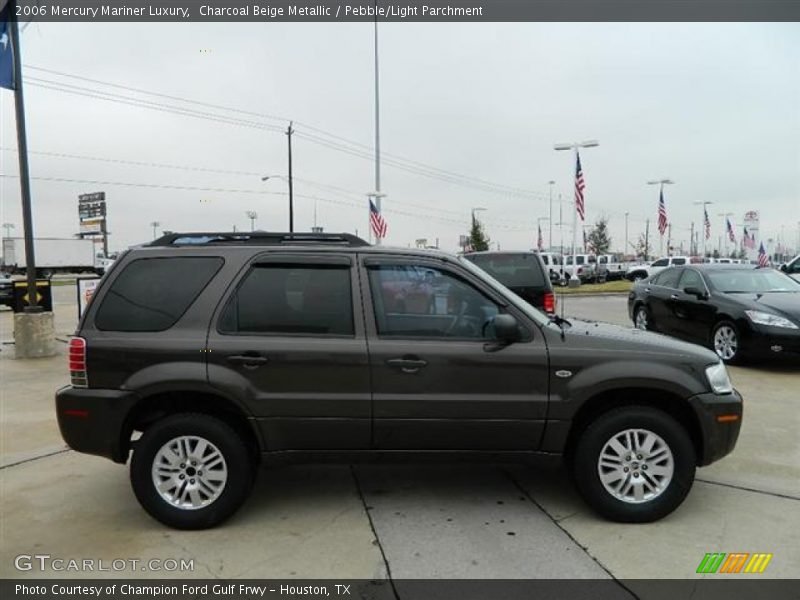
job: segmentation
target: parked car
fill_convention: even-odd
[[[580,281],[584,283],[591,282],[595,282],[597,279],[596,256],[587,254],[578,254],[574,255],[568,255],[564,257],[564,274],[566,279],[571,279],[574,273]]]
[[[605,273],[605,279],[610,281],[615,280],[620,280],[624,278],[628,270],[631,266],[631,263],[624,261],[624,257],[622,255],[614,254],[605,254],[597,256],[597,262],[598,268],[603,269]]]
[[[544,264],[549,270],[550,281],[555,285],[566,285],[567,283],[564,273],[563,266],[563,257],[560,253],[542,252],[538,252]]]
[[[692,486],[696,468],[718,460],[733,450],[741,426],[742,398],[732,387],[724,364],[708,349],[633,329],[549,317],[518,297],[470,260],[441,252],[372,246],[350,234],[172,233],[122,254],[104,276],[69,343],[70,384],[56,392],[56,411],[61,434],[71,449],[125,463],[131,455],[130,476],[135,495],[148,514],[170,526],[185,529],[209,528],[232,515],[249,495],[259,463],[320,458],[347,461],[392,455],[411,458],[489,455],[493,460],[564,456],[581,495],[601,515],[617,521],[640,522],[658,520],[679,506]],[[396,281],[396,271],[423,272],[434,293],[433,313],[417,313],[392,303],[385,281]]]
[[[654,261],[649,264],[641,264],[630,267],[626,274],[626,278],[632,281],[642,280],[652,276],[669,267],[696,263],[699,259],[696,260],[687,256],[671,256],[667,257],[663,257]]]
[[[748,265],[703,265],[669,268],[648,279],[635,284],[629,295],[628,305],[629,315],[637,328],[660,332],[710,347],[726,362],[735,362],[747,357],[774,357],[780,355],[794,355],[800,358],[800,284],[777,270],[753,267]]]
[[[513,252],[487,251],[464,254],[463,256],[481,268],[524,300],[533,306],[550,314],[554,314],[556,310],[556,301],[549,271],[540,255],[533,252]]]
[[[14,291],[13,282],[11,278],[0,273],[0,305],[4,305],[10,308],[13,307],[13,301]]]
[[[781,266],[781,271],[785,273],[794,279],[800,282],[800,255],[796,257],[788,263]]]

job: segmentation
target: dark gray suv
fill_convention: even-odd
[[[188,529],[211,527],[233,514],[249,493],[258,464],[272,460],[312,460],[322,455],[346,461],[392,454],[418,458],[481,454],[496,458],[565,457],[581,495],[599,514],[618,521],[643,522],[661,518],[679,506],[692,485],[696,469],[730,453],[741,429],[742,399],[731,386],[724,364],[711,351],[644,331],[551,318],[529,305],[469,261],[441,252],[374,247],[348,234],[194,233],[171,234],[121,255],[101,282],[68,348],[72,384],[56,392],[57,417],[63,437],[73,449],[125,463],[132,451],[131,480],[136,497],[153,517],[173,527]]]

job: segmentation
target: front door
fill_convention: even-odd
[[[368,449],[370,444],[371,418],[368,357],[360,302],[353,302],[359,295],[353,256],[344,255],[289,255],[267,254],[251,262],[210,328],[207,350],[209,381],[232,398],[244,398],[248,412],[256,418],[269,450],[345,449]]]
[[[373,397],[373,445],[379,449],[459,450],[533,450],[538,448],[545,421],[548,395],[548,355],[541,331],[520,312],[486,288],[471,274],[445,262],[418,258],[380,258],[374,257],[363,258],[361,274],[369,349]],[[517,318],[524,330],[524,341],[499,349],[492,341],[491,319],[500,312],[509,312]]]

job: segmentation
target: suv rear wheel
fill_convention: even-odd
[[[248,496],[253,479],[253,466],[245,444],[237,433],[227,424],[217,418],[201,414],[188,413],[174,415],[157,422],[146,430],[135,446],[130,473],[132,487],[139,502],[150,515],[165,524],[180,529],[202,529],[214,526],[232,515]]]
[[[696,460],[695,449],[684,427],[664,412],[649,407],[632,406],[615,409],[601,415],[584,430],[577,444],[572,467],[577,489],[584,499],[596,512],[609,519],[622,522],[650,522],[664,517],[680,505],[690,490],[694,480]]]

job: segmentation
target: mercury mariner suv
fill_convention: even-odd
[[[415,460],[468,455],[517,460],[536,457],[564,458],[581,496],[598,514],[616,521],[643,522],[659,519],[679,506],[691,488],[696,468],[720,459],[734,448],[742,420],[742,398],[732,387],[725,367],[711,350],[644,331],[546,316],[468,260],[438,251],[374,247],[349,234],[253,233],[173,233],[120,255],[103,278],[68,345],[71,384],[56,392],[56,411],[62,436],[72,449],[129,464],[133,492],[149,515],[172,527],[191,530],[214,526],[233,514],[247,497],[260,463],[330,459],[346,461],[404,455]]]

